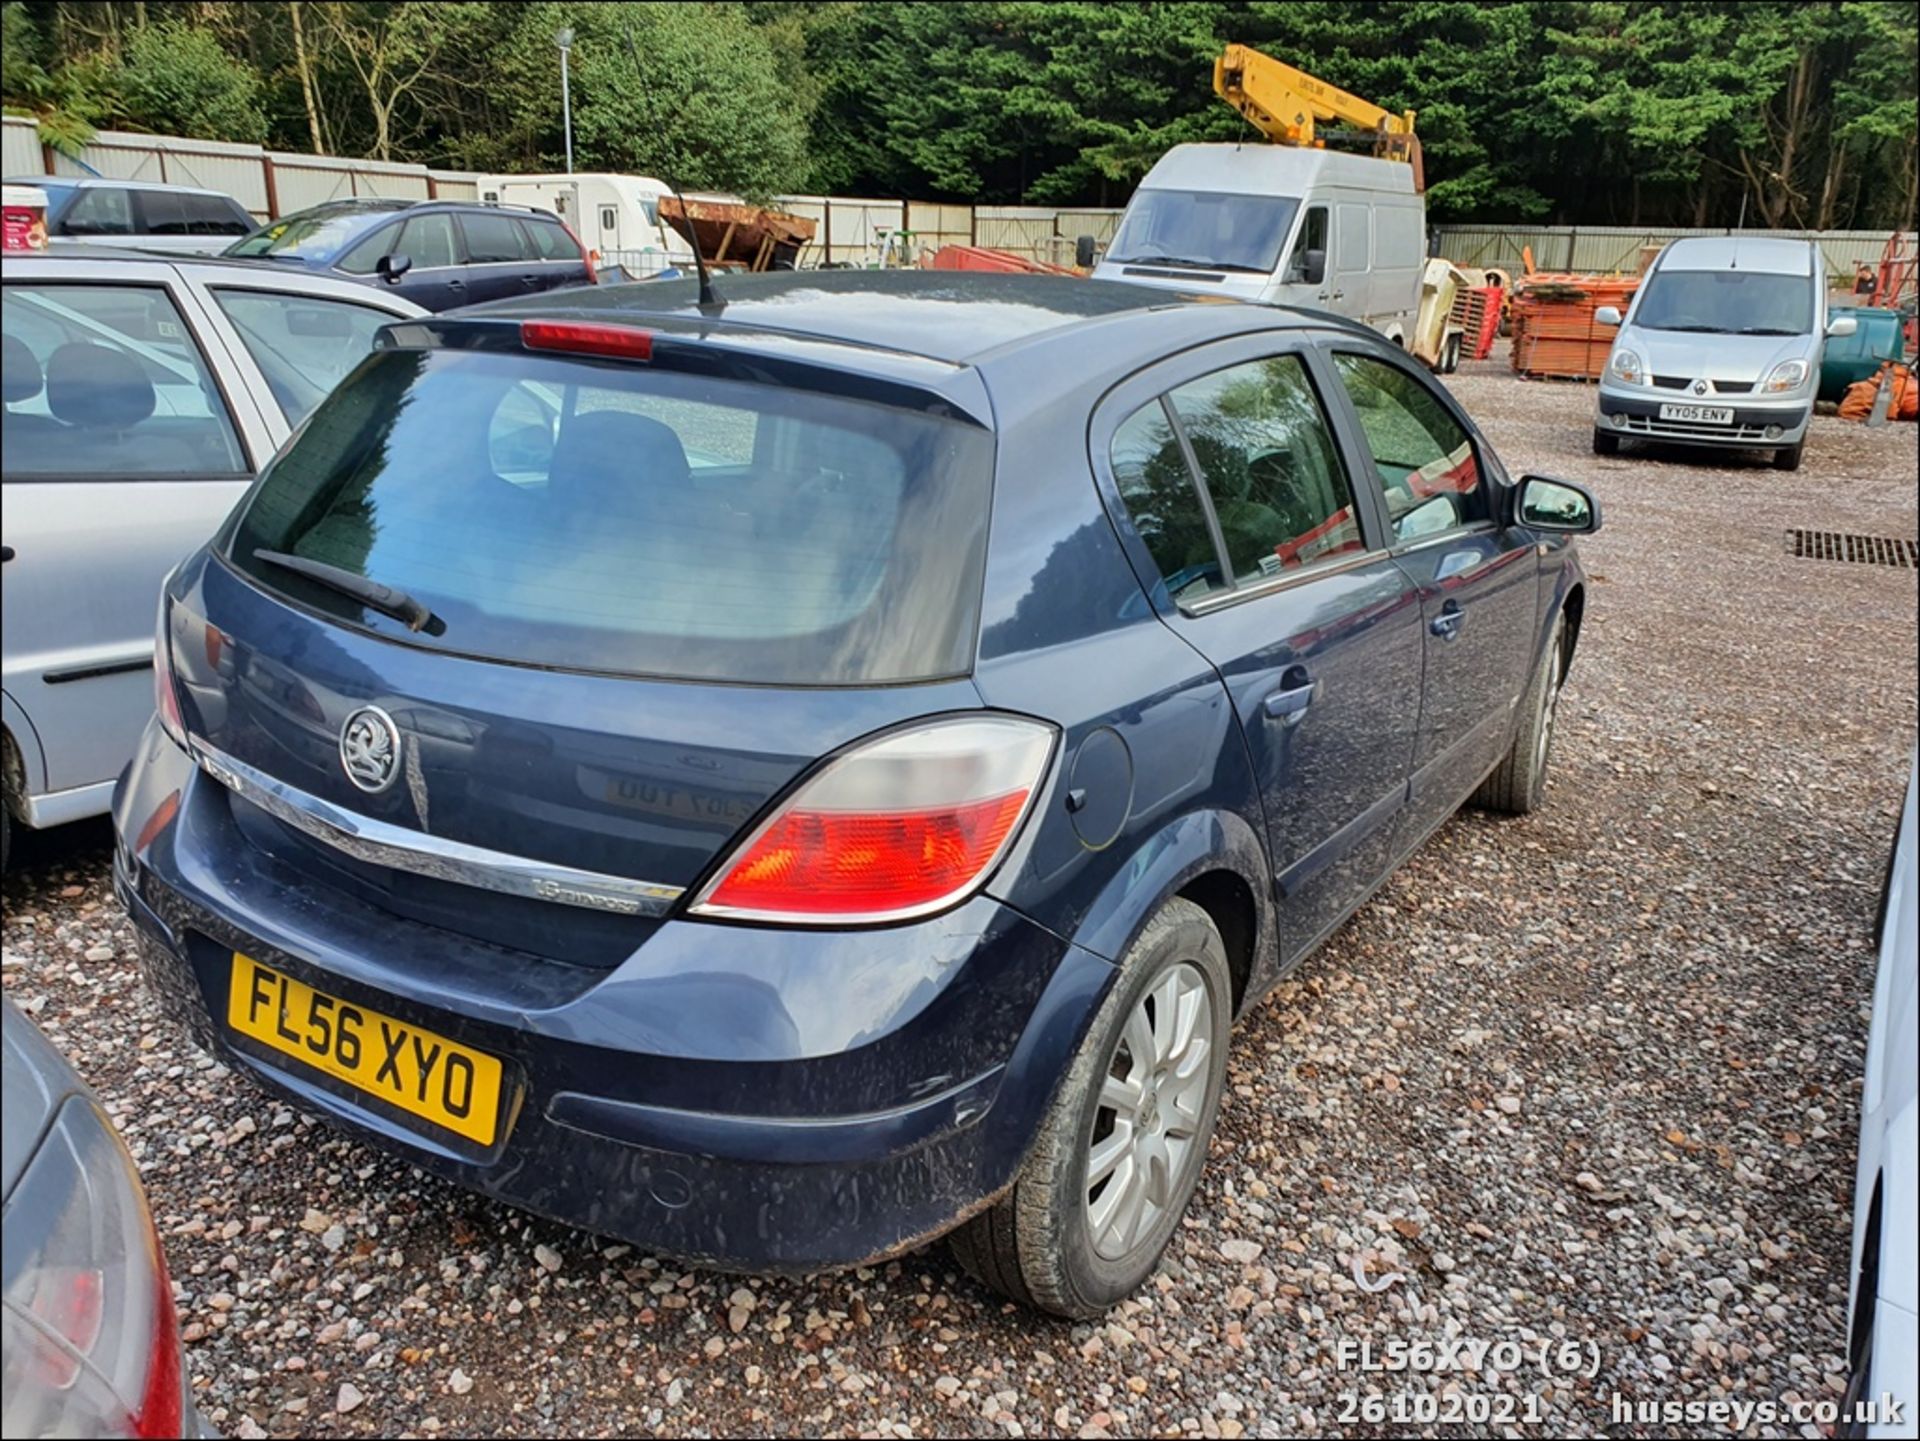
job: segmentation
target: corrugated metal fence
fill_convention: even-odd
[[[43,147],[31,117],[6,116],[1,174],[89,174],[207,186],[233,195],[258,218],[267,219],[341,196],[378,195],[412,198],[477,199],[477,175],[412,165],[265,151],[261,146],[100,131],[74,161]],[[816,221],[816,240],[801,253],[802,266],[914,264],[922,254],[954,242],[999,249],[1055,264],[1071,264],[1076,237],[1089,233],[1102,248],[1111,241],[1121,210],[975,206],[843,197],[788,196],[775,204]],[[1537,268],[1589,272],[1638,271],[1643,248],[1684,236],[1726,234],[1722,229],[1445,225],[1434,227],[1441,255],[1462,265],[1522,268],[1522,247],[1531,246]],[[1831,278],[1850,283],[1858,263],[1877,264],[1887,238],[1885,231],[1769,231],[1773,235],[1819,240]]]
[[[33,119],[9,115],[4,118],[4,173],[8,175],[90,175],[199,186],[229,193],[259,219],[268,219],[330,199],[359,195],[459,199],[477,199],[475,174],[433,170],[421,165],[344,159],[269,151],[255,145],[106,131],[98,132],[75,159],[55,153],[41,145]]]
[[[1522,267],[1522,247],[1531,247],[1536,269],[1586,273],[1639,272],[1643,247],[1658,246],[1686,236],[1719,236],[1733,233],[1723,228],[1545,227],[1462,225],[1434,226],[1441,256],[1463,266],[1495,266],[1518,272]],[[1772,237],[1815,240],[1820,244],[1830,279],[1850,284],[1858,264],[1877,265],[1887,241],[1889,232],[1853,231],[1768,230],[1762,233]]]
[[[343,196],[374,195],[413,198],[478,199],[477,175],[406,164],[273,152],[254,145],[102,131],[73,160],[43,147],[31,117],[4,116],[4,175],[96,175],[202,186],[226,192],[263,220]],[[773,203],[816,221],[816,240],[801,253],[800,265],[913,265],[923,254],[952,243],[987,245],[1051,263],[1071,263],[1076,237],[1091,233],[1103,247],[1117,228],[1120,210],[972,206],[847,197],[787,196]]]

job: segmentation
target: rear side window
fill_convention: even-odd
[[[373,338],[380,327],[395,318],[391,314],[368,306],[296,294],[217,287],[210,291],[261,371],[289,426],[297,426],[341,379],[371,351]]]
[[[1472,438],[1422,380],[1397,366],[1348,352],[1334,355],[1336,369],[1353,404],[1374,465],[1396,541],[1406,541],[1490,518],[1489,503]]]
[[[141,191],[134,196],[140,219],[139,226],[140,233],[163,236],[179,236],[191,233],[183,194],[166,191]]]
[[[190,233],[202,235],[227,235],[242,236],[251,232],[253,225],[250,215],[235,202],[221,196],[188,194],[183,199]]]
[[[469,262],[475,264],[514,262],[526,258],[520,229],[512,217],[502,214],[482,214],[466,213],[459,218],[465,236]]]
[[[346,621],[408,643],[485,658],[585,670],[794,685],[891,683],[963,674],[970,666],[980,598],[991,485],[991,439],[978,427],[913,411],[792,389],[636,366],[452,349],[380,351],[323,404],[263,478],[233,532],[228,558],[264,586]],[[404,589],[443,619],[443,632],[415,632],[254,556],[257,548],[292,552]]]
[[[1286,355],[1227,368],[1175,389],[1169,396],[1204,476],[1236,581],[1251,584],[1332,555],[1363,549],[1348,482],[1328,423],[1298,356]]]
[[[542,260],[579,262],[581,258],[580,249],[562,227],[557,223],[537,221],[527,221],[526,228],[533,241],[535,252]]]
[[[0,320],[5,356],[4,460],[6,475],[181,476],[237,476],[246,470],[225,404],[184,321],[163,288],[83,284],[13,285],[6,285]]]
[[[1176,602],[1193,602],[1216,590],[1230,588],[1225,580],[1200,494],[1163,401],[1156,400],[1133,413],[1116,432],[1111,448],[1111,462],[1118,490],[1136,529],[1155,563],[1168,595]]]

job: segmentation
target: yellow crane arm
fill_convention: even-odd
[[[1214,79],[1215,92],[1272,141],[1285,144],[1314,147],[1316,121],[1330,121],[1375,134],[1375,155],[1419,164],[1418,140],[1414,135],[1415,112],[1410,110],[1396,115],[1248,46],[1230,43],[1216,60]]]

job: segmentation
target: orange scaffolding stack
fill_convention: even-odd
[[[1602,374],[1617,328],[1595,320],[1596,309],[1612,305],[1624,312],[1641,280],[1636,276],[1535,272],[1516,278],[1510,313],[1512,324],[1511,368],[1528,377],[1591,380]]]
[[[1463,333],[1463,349],[1467,359],[1484,360],[1490,355],[1498,329],[1502,305],[1502,290],[1498,285],[1462,286],[1456,294],[1450,317],[1451,323],[1459,326]]]

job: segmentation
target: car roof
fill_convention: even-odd
[[[463,314],[643,321],[653,316],[748,332],[773,332],[916,356],[953,365],[972,365],[991,355],[1002,356],[1114,318],[1174,311],[1215,313],[1243,324],[1223,323],[1220,330],[1334,325],[1358,330],[1332,316],[1148,287],[1065,276],[918,270],[849,270],[716,275],[712,284],[724,307],[717,312],[700,310],[694,281],[642,281],[629,284],[563,289],[471,308]]]
[[[1662,270],[1712,270],[1727,269],[1807,277],[1814,273],[1814,246],[1810,241],[1736,233],[1723,236],[1688,236],[1671,242],[1658,259]]]
[[[233,199],[230,193],[209,187],[186,185],[103,176],[42,176],[9,177],[0,183],[38,187],[77,188],[96,188],[101,187],[215,196],[225,199]]]
[[[425,315],[424,310],[393,291],[351,279],[271,260],[173,251],[160,252],[56,240],[41,252],[8,252],[6,280],[15,283],[110,283],[121,278],[130,284],[152,283],[157,273],[152,269],[141,271],[137,267],[159,267],[209,286],[233,285],[251,289],[288,292],[319,299],[336,299],[387,311],[397,319]]]

